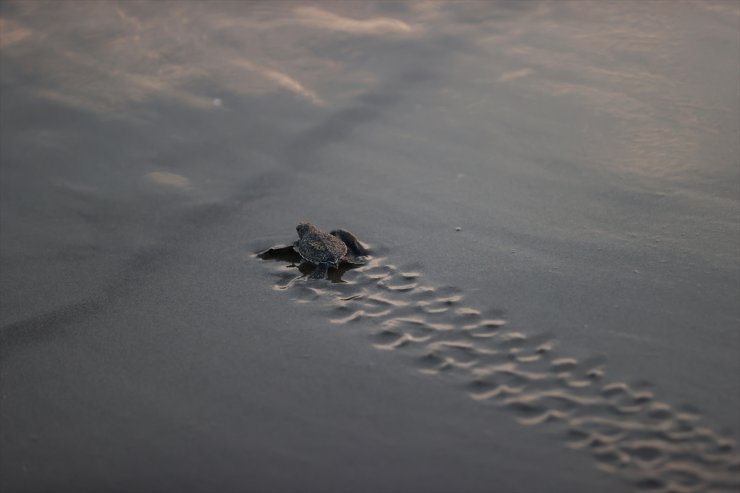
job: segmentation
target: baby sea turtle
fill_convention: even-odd
[[[317,266],[313,273],[308,277],[312,279],[322,279],[327,277],[329,267],[338,267],[340,263],[365,264],[364,256],[369,253],[351,232],[341,229],[335,230],[328,233],[322,231],[313,224],[307,222],[299,224],[296,228],[300,239],[294,243],[294,248],[304,260]]]

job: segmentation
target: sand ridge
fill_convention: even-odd
[[[360,326],[369,328],[369,339],[377,350],[402,352],[412,358],[410,362],[425,374],[457,376],[472,399],[510,410],[523,426],[549,425],[561,431],[565,447],[590,453],[598,469],[622,478],[640,491],[679,492],[737,491],[740,487],[740,458],[735,441],[714,431],[703,424],[700,412],[692,406],[675,406],[658,400],[648,383],[632,385],[607,376],[604,357],[579,359],[557,354],[553,337],[549,334],[532,335],[510,328],[499,312],[488,316],[481,311],[465,305],[463,291],[453,286],[436,286],[422,281],[423,275],[414,269],[400,269],[383,258],[372,258],[367,265],[330,271],[330,281],[306,281],[305,276],[311,266],[299,265],[288,247],[276,247],[256,256],[263,259],[285,261],[274,269],[276,280],[273,289],[289,294],[295,303],[319,303],[327,307],[330,323],[341,326]]]

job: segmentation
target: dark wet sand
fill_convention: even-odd
[[[0,489],[7,491],[323,491],[447,492],[737,491],[740,480],[739,428],[740,316],[738,85],[738,11],[732,3],[681,4],[666,11],[662,3],[514,3],[408,4],[286,4],[280,8],[188,3],[172,7],[105,4],[82,12],[75,1],[36,8],[22,2],[0,6],[0,325]],[[255,253],[293,241],[298,220],[351,230],[372,247],[372,263],[343,273],[345,283],[307,282],[290,263],[260,259]]]

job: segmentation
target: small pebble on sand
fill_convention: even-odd
[[[461,231],[462,228],[460,227],[456,227],[455,230],[456,231],[458,232]]]

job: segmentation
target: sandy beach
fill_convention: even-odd
[[[0,6],[0,489],[4,492],[485,492],[506,493],[624,491],[737,492],[740,488],[740,302],[740,8],[734,2],[316,2],[61,2],[3,2]],[[269,249],[292,245],[300,221],[352,231],[370,250],[369,262],[314,281],[294,253]]]

